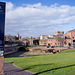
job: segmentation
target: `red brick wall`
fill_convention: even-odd
[[[75,35],[73,35],[73,32],[75,34],[75,31],[72,31],[71,34],[71,41],[72,43],[74,39],[75,41]],[[73,37],[74,37],[74,38],[73,39]]]
[[[63,40],[59,40],[59,41],[56,39],[48,39],[47,42],[47,46],[49,44],[55,46],[60,46],[60,43],[63,44]]]
[[[69,32],[65,34],[65,36],[69,35],[71,39],[70,43],[72,44],[73,47],[73,40],[75,40],[75,35],[73,35],[73,33],[75,34],[75,31],[73,31],[71,32]],[[67,42],[68,44],[69,42],[69,38]],[[74,37],[74,38],[73,39],[73,37]]]

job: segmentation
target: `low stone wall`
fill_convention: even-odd
[[[51,49],[60,50],[67,50],[69,48],[67,47],[53,47],[55,48],[48,47],[50,48],[44,47],[36,47],[29,49],[30,51],[34,49],[38,49],[41,50],[39,49],[47,50]]]
[[[4,55],[12,53],[17,52],[19,47],[17,46],[11,46],[9,47],[5,47],[4,51]]]
[[[48,47],[50,48],[44,47],[35,47],[28,50],[32,52],[37,52],[38,50],[38,52],[51,53],[58,53],[63,51],[64,50],[68,50],[70,48],[66,47],[53,47],[55,48]]]

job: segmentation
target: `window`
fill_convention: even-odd
[[[70,40],[69,41],[70,43]]]
[[[47,39],[47,37],[44,38]]]
[[[46,44],[45,42],[44,44]]]
[[[56,46],[56,43],[55,44]]]
[[[75,33],[72,34],[75,35]]]

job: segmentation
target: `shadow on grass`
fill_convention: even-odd
[[[8,58],[15,57],[24,57],[19,55],[21,55],[29,51],[19,51],[17,52],[12,53],[5,55],[4,54],[4,58]]]
[[[60,67],[55,68],[44,71],[36,73],[36,75],[46,72],[56,70],[69,67],[75,66],[75,64],[71,65]]]
[[[31,69],[38,66],[50,65],[53,65],[53,63],[49,63],[47,64],[41,64],[30,66],[29,67],[24,69],[25,70]]]

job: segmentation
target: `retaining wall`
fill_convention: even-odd
[[[12,46],[8,47],[5,47],[4,51],[4,55],[12,53],[17,52],[19,48],[18,46]]]

